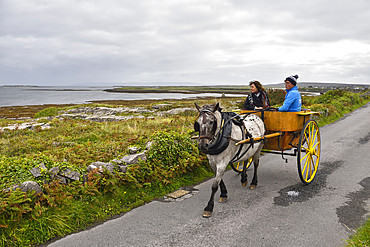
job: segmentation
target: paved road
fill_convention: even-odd
[[[225,174],[225,182],[229,192],[229,200],[225,203],[216,203],[213,216],[207,220],[201,217],[211,192],[211,180],[197,186],[198,193],[187,199],[176,202],[165,202],[155,201],[133,210],[119,218],[104,223],[89,230],[70,235],[49,245],[54,247],[61,246],[77,247],[90,246],[251,246],[340,246],[343,242],[364,220],[370,208],[370,103],[334,123],[321,128],[322,151],[320,167],[316,178],[312,184],[304,186],[299,179],[295,157],[290,157],[288,163],[284,162],[279,155],[267,154],[261,158],[259,173],[259,184],[256,190],[252,191],[240,185],[240,177],[232,170]],[[298,196],[288,196],[289,191],[299,192]],[[252,169],[248,173],[252,178]]]

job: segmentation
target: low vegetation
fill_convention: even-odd
[[[196,143],[189,138],[193,135],[193,124],[196,114],[183,114],[171,117],[141,118],[132,119],[121,122],[108,122],[100,123],[83,120],[60,120],[53,118],[61,110],[69,109],[77,106],[51,106],[32,114],[41,122],[50,122],[50,129],[36,128],[32,130],[0,130],[0,246],[28,246],[43,243],[51,239],[84,229],[90,224],[103,221],[132,209],[154,199],[159,198],[181,187],[191,186],[214,175],[209,167],[206,156],[199,152]],[[52,181],[47,173],[35,180],[28,171],[43,162],[48,169],[57,166],[61,168],[67,167],[82,174],[91,163],[97,161],[107,162],[127,155],[129,147],[134,146],[144,149],[148,141],[155,143],[147,153],[147,161],[141,161],[137,164],[128,166],[126,173],[117,173],[113,175],[107,171],[101,175],[96,172],[88,173],[88,182],[75,182],[65,185]],[[370,101],[370,91],[354,93],[342,90],[336,90],[317,97],[303,97],[304,107],[320,112],[321,116],[316,119],[320,126],[330,123]],[[200,99],[161,101],[139,101],[135,102],[121,101],[98,102],[110,107],[141,106],[151,109],[152,104],[164,103],[171,104],[171,108],[184,107],[194,107],[194,101],[199,105],[220,102],[225,111],[240,109],[245,98],[236,98]],[[41,184],[44,193],[40,195],[20,191],[6,192],[4,189],[31,179]],[[269,90],[269,95],[273,106],[281,105],[284,99],[284,90]],[[0,127],[22,122],[27,120],[0,119]],[[365,240],[359,237],[360,241],[369,241],[368,230],[365,225]],[[350,241],[357,241],[354,236]]]

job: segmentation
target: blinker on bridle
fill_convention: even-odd
[[[211,110],[207,109],[202,109],[199,114],[197,118],[195,119],[195,123],[200,117],[200,116],[204,114],[211,115],[214,117],[215,121],[217,121],[217,119],[215,115]],[[212,140],[213,138],[213,137],[209,135],[199,135],[198,140],[205,139],[207,139]],[[199,129],[199,134],[200,134],[200,130]],[[204,117],[202,118],[204,119]],[[202,121],[204,122],[204,120]]]

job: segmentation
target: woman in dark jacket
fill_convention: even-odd
[[[268,96],[264,88],[259,81],[251,81],[249,84],[251,89],[251,93],[248,95],[246,100],[244,103],[244,109],[251,110],[261,109],[270,107],[270,104]]]

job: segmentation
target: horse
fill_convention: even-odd
[[[225,119],[226,114],[222,112],[219,103],[200,107],[195,103],[196,108],[199,114],[194,123],[194,128],[195,132],[199,132],[199,136],[196,137],[200,151],[206,154],[210,165],[215,173],[215,177],[212,186],[212,193],[207,205],[204,209],[203,216],[205,219],[211,217],[214,206],[214,197],[219,185],[221,192],[219,202],[223,203],[227,201],[227,190],[224,182],[222,178],[229,163],[245,161],[253,156],[254,170],[254,175],[249,189],[256,189],[257,185],[257,171],[261,150],[263,146],[263,142],[253,142],[248,144],[234,145],[238,141],[249,138],[261,137],[265,134],[266,130],[264,123],[261,118],[253,114],[248,115],[242,118],[236,113],[229,113],[229,119]],[[241,181],[243,186],[247,186],[247,180],[246,167],[244,164],[241,176]],[[239,121],[235,120],[239,117]]]

